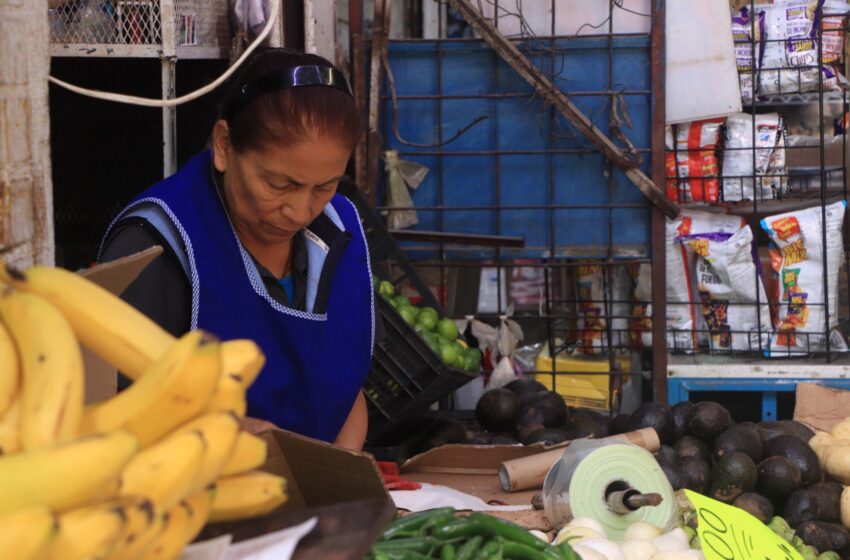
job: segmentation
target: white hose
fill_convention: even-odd
[[[272,4],[270,16],[259,36],[249,45],[241,56],[218,79],[203,87],[174,99],[159,99],[107,92],[80,87],[49,75],[49,81],[78,94],[103,100],[135,105],[151,107],[174,107],[194,100],[214,90],[227,80],[244,62],[250,55],[269,35],[278,17],[282,0],[274,0]]]

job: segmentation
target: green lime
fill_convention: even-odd
[[[405,305],[409,306],[411,305],[409,299],[405,296],[401,294],[399,294],[393,297],[396,302],[397,305]]]
[[[453,341],[457,339],[458,335],[457,327],[454,321],[448,318],[443,318],[438,321],[437,326],[437,332],[449,341]]]
[[[481,351],[477,348],[470,348],[464,353],[463,362],[463,366],[464,370],[471,372],[480,370],[481,356]]]
[[[414,305],[411,305],[411,308],[413,312],[414,316],[414,318],[418,320],[418,317],[421,311],[422,310],[418,307]]]
[[[388,299],[392,299],[395,294],[395,290],[391,282],[385,280],[380,282],[378,290],[380,295]]]
[[[393,298],[385,298],[388,303],[395,309],[398,310],[398,305],[396,302]]]
[[[447,365],[452,366],[456,364],[459,354],[457,346],[452,344],[440,344],[439,349],[439,355],[441,360]]]
[[[437,354],[439,354],[439,344],[437,338],[435,334],[429,331],[425,331],[420,333],[421,336],[428,346]]]
[[[397,309],[399,314],[409,325],[413,325],[416,319],[413,310],[411,306],[400,305]]]
[[[421,309],[417,318],[417,325],[420,325],[427,330],[432,331],[436,329],[438,321],[438,317],[435,310],[426,307]]]
[[[428,329],[424,328],[420,323],[417,322],[414,324],[414,328],[417,333],[421,335],[424,335],[424,333],[429,332]]]

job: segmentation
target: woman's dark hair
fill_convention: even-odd
[[[234,112],[233,107],[239,102],[243,86],[249,86],[259,78],[273,73],[290,71],[295,67],[307,65],[335,68],[330,62],[320,56],[278,48],[261,48],[256,51],[231,78],[219,108],[219,117],[227,121],[232,145],[236,151],[259,148],[270,143],[286,146],[293,145],[303,138],[313,135],[332,137],[353,148],[359,140],[363,130],[362,120],[353,97],[338,88],[322,86],[304,86],[284,88],[260,95]]]

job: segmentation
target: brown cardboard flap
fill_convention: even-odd
[[[427,451],[417,455],[405,461],[400,470],[405,473],[416,472],[432,472],[468,474],[497,474],[499,466],[504,461],[526,457],[540,453],[556,447],[565,447],[566,443],[546,448],[543,444],[535,444],[527,446],[515,445],[493,445],[485,446],[479,445],[447,444]]]
[[[80,271],[79,274],[115,294],[120,295],[154,259],[163,252],[163,248],[157,245],[140,252],[105,263]]]
[[[292,500],[284,507],[296,508],[378,498],[389,500],[389,496],[374,458],[370,455],[341,448],[325,442],[283,430],[276,429],[261,433],[269,445],[268,460],[262,469],[283,476],[287,479]]]
[[[794,419],[806,425],[815,430],[830,431],[836,424],[850,415],[850,391],[828,388],[813,382],[797,383],[796,392],[796,399]]]

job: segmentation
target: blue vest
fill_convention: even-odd
[[[266,365],[247,393],[248,415],[267,420],[285,429],[327,441],[333,441],[346,419],[369,371],[374,340],[374,305],[368,249],[357,211],[349,200],[337,193],[323,211],[350,239],[335,266],[325,314],[312,313],[318,285],[328,248],[316,235],[305,235],[308,254],[306,312],[287,308],[270,297],[250,256],[239,240],[219,197],[212,179],[211,153],[203,152],[193,158],[174,175],[153,186],[138,197],[118,216],[109,229],[127,216],[139,216],[148,220],[166,239],[186,271],[192,291],[191,328],[209,331],[224,340],[239,338],[253,339],[266,355]]]

